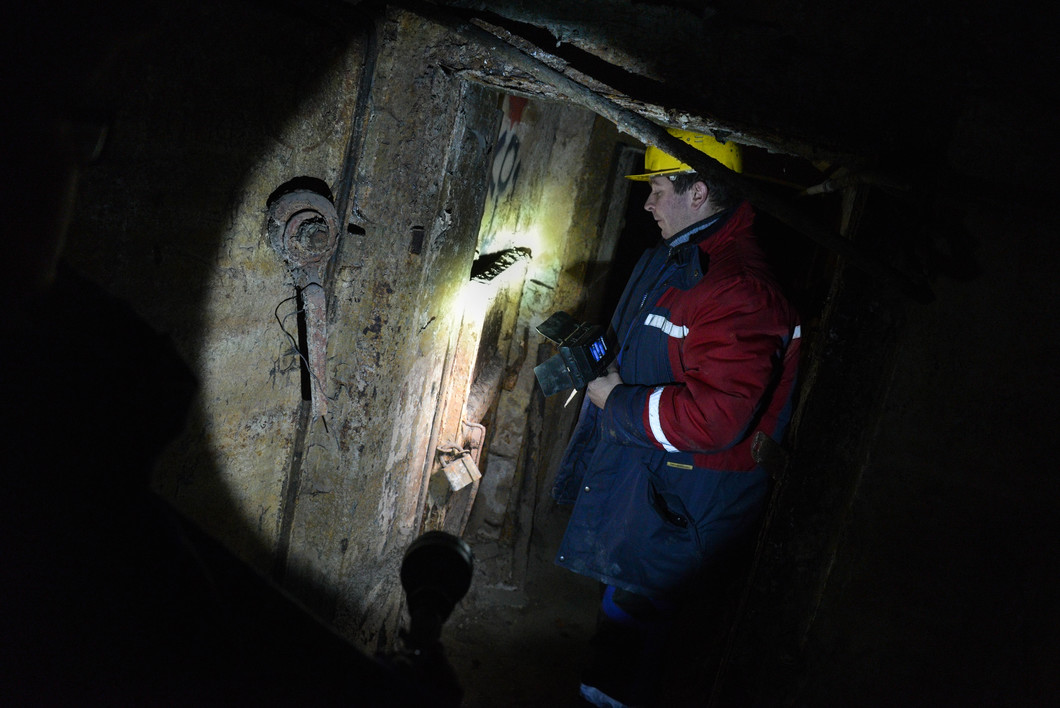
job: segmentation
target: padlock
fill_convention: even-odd
[[[469,451],[462,451],[431,475],[429,486],[429,493],[433,502],[437,506],[445,506],[453,494],[481,480],[481,474]]]

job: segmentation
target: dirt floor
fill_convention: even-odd
[[[528,544],[501,543],[490,534],[471,530],[464,536],[474,552],[474,575],[470,589],[444,627],[442,638],[447,657],[464,686],[464,708],[564,708],[587,705],[578,699],[581,670],[588,657],[588,642],[593,632],[599,599],[599,583],[563,569],[552,563],[571,510],[545,500],[538,505]],[[725,586],[700,596],[702,607],[712,611],[687,611],[673,640],[656,705],[709,706],[719,651],[723,648],[728,627],[726,620],[743,582],[738,571]]]
[[[510,545],[493,540],[488,533],[470,533],[466,539],[474,552],[474,574],[471,589],[446,623],[442,637],[448,659],[461,680],[465,693],[464,708],[529,708],[539,706],[562,708],[578,705],[579,674],[593,628],[597,604],[597,582],[554,566],[552,562],[570,511],[550,504],[539,510],[527,552],[513,551]]]

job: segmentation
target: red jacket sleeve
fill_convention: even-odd
[[[671,365],[678,382],[657,387],[648,395],[644,408],[644,426],[658,444],[669,451],[712,452],[725,449],[740,441],[749,431],[763,405],[776,375],[792,325],[787,304],[772,290],[753,278],[737,277],[723,283],[695,308],[684,343],[670,345]]]

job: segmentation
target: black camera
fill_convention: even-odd
[[[535,368],[535,375],[546,397],[562,391],[582,388],[590,381],[605,374],[610,364],[615,358],[615,341],[610,332],[600,325],[577,323],[568,313],[560,311],[555,313],[536,328],[538,332],[559,345],[559,352]]]

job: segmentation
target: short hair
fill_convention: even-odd
[[[711,200],[716,207],[722,210],[730,208],[736,205],[740,198],[736,190],[728,185],[717,181],[704,178],[694,171],[668,175],[673,184],[675,194],[682,194],[686,192],[697,182],[703,182],[708,188]]]

